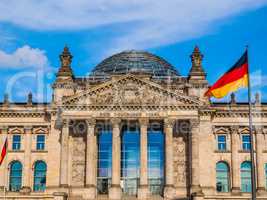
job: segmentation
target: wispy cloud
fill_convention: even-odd
[[[18,48],[13,52],[12,53],[8,53],[2,50],[0,50],[0,68],[11,68],[15,69],[26,68],[34,68],[49,67],[49,62],[47,57],[44,51],[40,49],[36,48],[31,48],[30,46],[26,45],[25,46]]]
[[[93,28],[105,25],[123,24],[123,33],[114,36],[107,45],[110,51],[118,51],[122,49],[141,48],[149,48],[181,41],[202,35],[210,31],[214,22],[227,17],[232,16],[241,12],[258,8],[266,4],[267,0],[225,0],[221,1],[217,0],[201,0],[197,1],[193,0],[168,0],[164,1],[146,0],[99,0],[95,1],[81,0],[63,0],[59,1],[49,0],[42,0],[38,1],[34,0],[2,0],[0,3],[0,21],[6,22],[39,31],[68,30],[72,31]]]

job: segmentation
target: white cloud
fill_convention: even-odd
[[[41,68],[48,67],[49,65],[48,59],[46,56],[44,51],[37,48],[31,48],[30,46],[26,45],[25,46],[18,48],[13,52],[11,53],[7,53],[4,51],[0,50],[0,68],[27,68]]]
[[[255,88],[262,88],[267,86],[267,75],[263,74],[262,71],[258,70],[259,71],[254,71],[254,72],[250,74],[251,86]]]
[[[112,42],[107,47],[113,51],[117,51],[122,49],[141,48],[149,48],[181,41],[202,35],[210,31],[214,22],[241,12],[258,8],[266,4],[267,0],[171,0],[158,1],[152,0],[97,0],[93,1],[83,0],[63,0],[59,1],[51,0],[1,0],[0,5],[0,21],[10,23],[35,30],[73,30],[88,29],[98,27],[102,25],[109,25],[122,24],[123,33],[120,33],[116,36],[110,36]]]

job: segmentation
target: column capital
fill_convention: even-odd
[[[8,129],[9,127],[4,125],[2,126],[0,126],[0,130],[3,131],[8,131]]]
[[[33,128],[33,126],[29,125],[25,126],[24,125],[24,130],[27,131],[31,131]]]
[[[142,126],[148,126],[149,122],[149,118],[139,118],[138,121],[139,121],[139,125]]]
[[[253,133],[255,131],[256,134],[263,134],[263,127],[258,125],[256,125],[255,127],[254,125],[254,129]]]
[[[167,128],[173,128],[174,125],[176,121],[176,119],[169,118],[165,118],[164,121],[164,127]]]
[[[190,124],[191,128],[195,128],[199,127],[200,121],[199,119],[190,119]]]
[[[120,126],[121,120],[122,119],[116,118],[112,118],[110,121],[114,129],[116,126],[116,128]]]
[[[229,126],[231,127],[229,128],[231,132],[231,134],[238,134],[239,132],[239,126],[237,125],[231,125],[233,126]]]
[[[62,128],[65,128],[69,126],[69,120],[67,119],[63,119],[62,122]]]
[[[96,124],[96,119],[92,118],[89,118],[85,120],[88,127],[94,127]]]

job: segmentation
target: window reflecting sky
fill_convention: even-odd
[[[121,175],[122,177],[133,178],[137,178],[139,177],[140,159],[140,136],[139,131],[131,131],[125,130],[127,131],[123,131],[122,138],[122,143],[121,160],[121,164],[122,168]]]
[[[98,140],[98,177],[106,177],[111,178],[112,160],[112,132],[110,131],[102,131],[99,133]]]
[[[137,183],[139,179],[140,175],[140,132],[139,128],[123,128],[121,136],[121,178],[124,180],[123,185],[125,191],[132,190],[131,193],[137,188]],[[163,184],[164,170],[164,135],[162,129],[163,128],[153,129],[149,127],[148,132],[148,174],[150,187],[155,193],[159,192]],[[101,130],[98,135],[98,177],[111,179],[112,175],[112,130]]]

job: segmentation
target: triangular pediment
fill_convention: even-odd
[[[172,91],[171,89],[165,88],[158,84],[151,81],[136,77],[132,74],[128,74],[119,78],[113,79],[104,83],[79,93],[76,93],[75,95],[64,98],[63,105],[92,105],[96,106],[101,105],[115,106],[126,105],[136,105],[140,106],[144,105],[159,106],[177,106],[181,105],[186,106],[198,106],[202,104],[202,102],[195,98],[186,96],[184,94]]]

